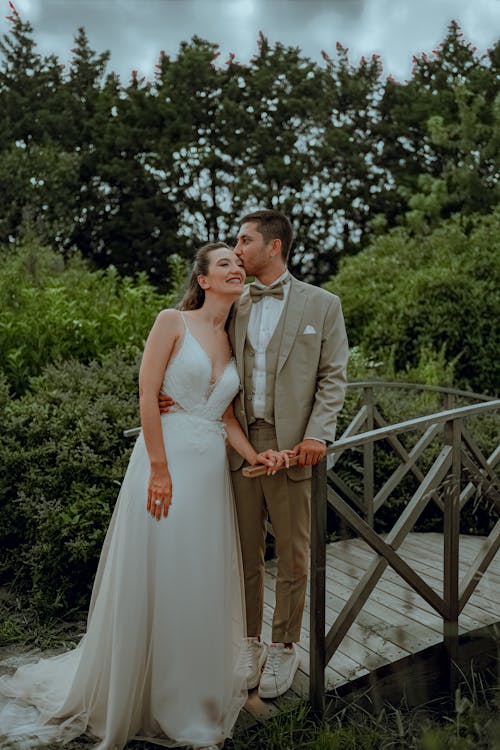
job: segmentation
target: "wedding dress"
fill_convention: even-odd
[[[101,740],[95,750],[117,750],[133,737],[169,747],[217,744],[229,736],[246,696],[246,679],[238,662],[245,632],[240,554],[221,416],[240,388],[234,359],[229,361],[219,378],[213,383],[212,362],[185,322],[185,333],[180,347],[166,369],[162,388],[177,404],[162,419],[163,436],[174,490],[168,517],[156,522],[146,511],[149,463],[142,434],[137,439],[104,543],[94,585],[85,635],[75,650],[19,668],[15,674],[0,679],[0,696],[8,699],[0,712],[0,747],[32,747],[43,742],[69,740],[85,732]]]

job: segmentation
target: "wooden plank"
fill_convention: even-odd
[[[443,541],[441,536],[439,543],[442,547],[436,551],[436,545],[429,540],[430,543],[428,547],[423,548],[418,541],[418,535],[411,535],[405,540],[404,547],[408,557],[417,560],[422,560],[422,555],[431,560],[438,559],[442,562],[443,557],[442,552]],[[487,537],[468,537],[464,535],[460,535],[460,558],[459,562],[462,574],[464,574],[474,560],[479,551],[484,548]],[[485,571],[484,578],[491,577],[496,584],[500,584],[500,557],[492,559],[489,568]]]
[[[389,594],[376,588],[370,598],[366,601],[365,606],[358,618],[365,612],[375,616],[382,624],[382,629],[385,625],[397,628],[405,628],[408,638],[401,640],[399,637],[395,640],[391,637],[391,640],[404,648],[408,648],[412,651],[418,650],[429,642],[429,635],[439,638],[441,633],[440,620],[430,609],[426,614],[428,620],[423,623],[421,617],[412,617],[411,613],[402,608],[399,600],[395,600]],[[327,577],[327,598],[329,594],[341,600],[349,601],[353,589],[351,584],[346,586],[343,582],[338,581],[340,577],[337,573],[334,578]],[[383,637],[388,637],[385,632]]]
[[[364,610],[360,613],[358,627],[370,632],[383,633],[379,636],[388,643],[388,652],[396,650],[393,660],[399,658],[407,653],[411,653],[439,639],[441,631],[439,621],[437,621],[433,633],[433,639],[429,640],[429,629],[422,625],[418,619],[414,622],[399,613],[400,607],[395,611],[384,604],[373,602],[369,602],[368,610]],[[327,578],[327,607],[326,611],[329,616],[328,621],[332,622],[350,595],[353,587],[352,579],[347,579],[351,582],[346,587],[336,574],[335,579]],[[331,664],[346,676],[352,671],[353,665],[345,658],[342,665],[338,661]],[[402,627],[407,636],[403,645],[400,643],[401,637],[397,630]],[[345,639],[339,648],[339,652],[345,654],[346,646]],[[417,638],[409,631],[412,625],[421,637]],[[359,642],[352,636],[353,643],[352,648],[356,649]],[[380,616],[374,616],[371,611],[378,608]],[[355,622],[348,633],[352,635],[352,629],[356,624]],[[306,598],[306,608],[308,603]],[[385,600],[385,596],[381,598]]]
[[[356,662],[365,666],[364,658],[359,656],[361,652],[365,654],[366,659],[371,659],[375,656],[388,655],[388,661],[393,661],[409,654],[412,650],[402,649],[391,642],[386,640],[375,632],[373,626],[370,627],[354,622],[342,643],[342,652]],[[340,601],[327,592],[325,613],[327,623],[333,622],[341,607]],[[306,596],[305,613],[310,611],[308,598]]]
[[[381,557],[385,558],[386,562],[434,609],[443,616],[445,611],[443,600],[436,593],[394,549],[391,545],[387,543],[342,500],[337,496],[335,500],[335,507],[344,520],[361,535],[361,536]]]
[[[476,605],[473,609],[468,610],[462,614],[463,624],[467,624],[469,629],[473,629],[491,623],[496,614],[490,598],[485,597],[483,602],[479,597],[476,604],[483,604],[479,609]],[[442,585],[442,572],[436,571],[427,564],[431,556],[429,552],[425,558],[419,551],[409,555],[406,547],[404,551],[405,556],[427,581],[437,589]],[[394,580],[395,573],[388,568],[381,579],[382,583],[385,577]],[[370,559],[370,551],[359,548],[359,554],[367,559]],[[466,571],[464,564],[463,569],[464,576]],[[351,554],[354,556],[354,550]]]
[[[440,630],[441,617],[430,607],[422,599],[418,600],[414,592],[409,588],[403,588],[381,578],[379,582],[372,592],[371,595],[373,601],[385,604],[394,612],[403,612],[408,619],[427,626],[439,632]],[[340,576],[337,570],[331,582],[336,582]],[[327,574],[327,580],[331,577]],[[397,593],[393,593],[396,587]]]
[[[489,612],[496,613],[495,603],[498,599],[497,593],[500,586],[500,557],[497,563],[493,562],[483,575],[474,594],[476,605]],[[465,551],[465,536],[460,535],[460,550],[459,573],[461,579],[465,579],[469,574],[475,558],[482,546],[478,541],[482,538],[477,538],[478,542],[471,550],[470,545]],[[425,557],[423,557],[421,548],[416,545],[412,537],[405,546],[404,554],[406,558],[416,565],[421,565],[422,558],[432,562],[437,557],[442,563],[442,552],[435,552],[430,549],[425,550]],[[491,593],[495,593],[495,597],[491,597]]]

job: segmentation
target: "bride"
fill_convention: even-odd
[[[286,452],[255,452],[235,419],[231,403],[240,386],[225,327],[230,307],[243,291],[245,273],[239,259],[227,245],[218,243],[201,247],[195,259],[190,285],[179,310],[165,309],[157,317],[145,346],[139,378],[142,431],[134,448],[102,550],[91,599],[86,635],[73,651],[19,668],[14,675],[0,679],[0,694],[6,702],[0,712],[0,738],[29,748],[50,741],[65,742],[85,732],[99,739],[96,750],[119,750],[133,737],[165,746],[220,747],[231,732],[246,698],[246,677],[238,662],[245,634],[239,547],[225,444],[226,439],[250,464],[263,463],[270,474],[289,461]],[[157,396],[161,390],[176,401],[168,414],[160,415]]]

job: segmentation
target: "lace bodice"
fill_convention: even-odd
[[[217,380],[212,383],[212,363],[208,355],[196,338],[192,335],[184,318],[185,333],[180,347],[167,366],[161,390],[175,400],[176,404],[170,411],[171,413],[180,412],[206,420],[220,420],[227,407],[239,390],[239,379],[234,359],[230,360]]]

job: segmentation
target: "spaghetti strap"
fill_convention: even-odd
[[[179,313],[183,322],[184,322],[185,329],[189,331],[189,327],[188,326],[185,318],[182,311],[179,310]]]

